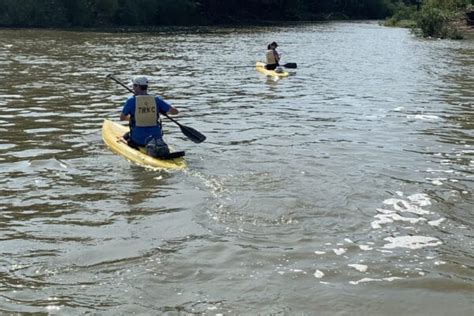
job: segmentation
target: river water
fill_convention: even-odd
[[[288,25],[280,27],[166,29],[148,33],[72,32],[49,30],[0,30],[0,132],[0,313],[139,315],[175,314],[238,315],[473,315],[474,301],[474,196],[474,42],[418,39],[405,29],[383,27],[373,22]],[[178,121],[207,135],[206,143],[192,144],[171,121],[164,121],[167,142],[186,152],[187,171],[153,171],[134,165],[106,148],[101,138],[101,123],[106,118],[117,121],[127,91],[104,77],[109,73],[126,82],[135,74],[145,74],[151,79],[151,89],[179,109]],[[284,61],[299,64],[285,79],[265,78],[252,67],[264,55],[267,42],[277,41]]]

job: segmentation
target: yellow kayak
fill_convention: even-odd
[[[186,168],[186,162],[183,157],[166,160],[152,157],[144,153],[144,150],[137,150],[127,145],[126,141],[122,137],[129,129],[128,127],[109,120],[105,119],[102,128],[102,137],[106,145],[114,152],[125,157],[128,160],[136,163],[139,165],[156,169],[179,169],[181,170]]]
[[[266,64],[262,62],[256,62],[256,70],[268,76],[277,77],[286,77],[288,76],[288,72],[284,71],[284,72],[279,73],[273,70],[267,70],[265,67]]]

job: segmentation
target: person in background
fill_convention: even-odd
[[[180,113],[177,109],[173,107],[158,96],[148,94],[148,79],[144,76],[138,76],[133,78],[132,82],[134,94],[125,101],[120,117],[120,121],[129,121],[130,131],[123,136],[129,146],[135,148],[142,147],[146,147],[148,154],[155,157],[169,153],[168,147],[164,142],[162,138],[162,131],[159,116],[160,113],[172,114],[174,115]]]
[[[272,42],[267,46],[266,59],[266,64],[265,68],[269,70],[274,70],[279,66],[280,56],[276,49],[278,46],[276,42]]]

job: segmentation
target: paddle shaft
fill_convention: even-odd
[[[285,63],[287,64],[279,65],[284,67],[287,68],[297,68],[297,64],[295,63]],[[250,66],[234,66],[234,68],[241,68],[254,67],[256,66],[252,66],[248,65]]]
[[[128,90],[130,92],[133,94],[135,94],[135,92],[130,88],[126,85],[111,75],[109,73],[106,77],[111,79]]]

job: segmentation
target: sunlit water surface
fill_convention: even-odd
[[[256,314],[355,315],[472,315],[474,303],[473,209],[474,131],[474,42],[422,40],[404,29],[384,28],[373,22],[313,24],[278,27],[172,29],[150,33],[112,33],[27,30],[0,30],[0,195],[0,313],[103,314],[107,315],[202,313],[210,315]],[[185,138],[174,124],[165,120],[166,141],[187,152],[188,169],[184,172],[152,171],[132,164],[106,148],[100,136],[103,118],[116,120],[128,92],[104,76],[110,73],[127,82],[135,73],[150,76],[152,92],[158,93],[180,110],[179,121],[207,135],[207,141],[196,145]],[[267,42],[277,40],[284,61],[299,64],[284,80],[263,77],[252,66],[263,57]]]

